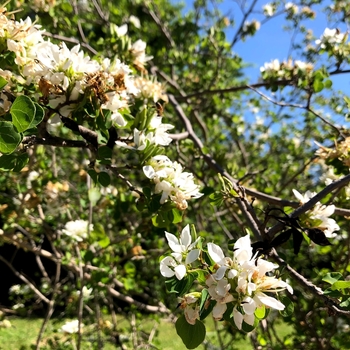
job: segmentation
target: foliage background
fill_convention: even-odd
[[[245,73],[250,62],[244,62],[235,48],[241,41],[248,45],[251,36],[259,35],[254,26],[246,28],[243,22],[260,17],[262,26],[275,18],[266,16],[257,1],[237,1],[236,6],[241,9],[240,22],[233,13],[224,15],[217,10],[216,2],[194,1],[188,12],[182,11],[182,5],[165,1],[70,1],[57,0],[40,9],[40,1],[10,1],[8,9],[23,8],[14,15],[17,19],[29,16],[46,29],[53,42],[65,41],[69,48],[80,41],[83,50],[91,56],[128,58],[121,41],[116,38],[114,25],[129,24],[128,34],[133,42],[140,38],[147,43],[147,53],[153,57],[146,67],[149,75],[166,84],[169,102],[164,105],[164,119],[174,125],[174,141],[166,150],[167,155],[184,165],[201,183],[204,197],[191,201],[180,223],[168,223],[163,227],[153,226],[155,211],[141,210],[135,196],[122,178],[126,178],[136,188],[146,187],[147,180],[130,155],[115,146],[112,158],[122,176],[110,173],[110,185],[95,187],[88,174],[93,160],[90,152],[86,149],[36,145],[27,149],[29,163],[19,172],[0,171],[1,222],[3,230],[1,260],[10,262],[15,269],[27,276],[45,296],[54,302],[53,316],[60,317],[75,317],[80,300],[72,293],[82,288],[82,283],[95,291],[83,310],[84,321],[113,336],[117,344],[121,344],[118,332],[95,321],[101,313],[123,315],[131,320],[133,315],[142,318],[144,314],[176,311],[177,299],[166,292],[164,282],[159,273],[159,258],[166,250],[164,230],[175,233],[188,223],[195,223],[198,234],[225,247],[229,238],[237,239],[243,235],[247,224],[237,203],[228,199],[219,208],[210,204],[209,194],[221,188],[217,173],[224,170],[245,187],[257,216],[268,226],[273,226],[273,220],[267,221],[266,210],[272,208],[297,207],[291,189],[319,191],[325,187],[320,177],[326,168],[326,164],[315,156],[317,146],[314,141],[330,147],[347,137],[347,103],[344,92],[332,90],[330,83],[320,90],[310,88],[307,77],[253,81]],[[287,340],[279,337],[275,327],[281,319],[274,314],[261,325],[251,337],[252,345],[275,349],[344,349],[350,347],[348,335],[349,315],[332,313],[324,300],[291,279],[294,290],[293,300],[296,312],[282,321],[294,330]],[[291,241],[277,249],[285,261],[315,285],[323,289],[329,286],[321,280],[328,272],[339,271],[345,278],[350,272],[348,223],[346,210],[335,218],[341,229],[331,246],[303,245],[299,254],[294,255]],[[285,29],[294,34],[288,58],[304,60],[313,64],[323,83],[342,73],[347,80],[349,58],[346,44],[340,59],[330,50],[304,50],[317,40],[306,26],[314,15],[300,13],[295,16],[286,11],[284,1],[276,1],[276,16],[284,17]],[[323,27],[347,29],[350,5],[340,1],[303,0],[296,3],[301,8],[324,8],[329,20]],[[91,219],[95,227],[85,245],[79,247],[80,253],[59,234],[68,220]],[[14,304],[23,303],[25,308],[16,312],[25,314],[36,312],[46,314],[47,305],[32,293],[10,301]],[[18,259],[20,252],[37,250],[60,254],[60,262],[51,263],[53,255],[42,256],[47,275],[37,265],[28,272],[26,266],[30,253]],[[345,187],[323,198],[323,203],[334,204],[339,208],[349,209]],[[81,140],[80,136],[60,125],[54,133],[66,139]],[[83,280],[74,266],[79,266],[79,253],[89,267]],[[242,336],[236,329],[220,325],[234,340]],[[139,29],[129,22],[131,14],[142,22]],[[11,285],[4,282],[1,293],[4,301]],[[30,182],[28,175],[35,170],[40,176]],[[105,167],[97,162],[94,169],[105,171]],[[228,31],[235,33],[231,41],[226,40]],[[14,273],[5,263],[1,269]],[[98,242],[93,251],[88,245]],[[96,190],[98,200],[92,199]],[[108,292],[107,285],[116,292]]]

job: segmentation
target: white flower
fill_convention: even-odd
[[[64,234],[70,237],[78,242],[82,241],[88,237],[88,221],[82,220],[77,220],[73,221],[70,221],[66,223],[65,227],[62,231]],[[93,230],[93,226],[94,225],[90,224],[89,229],[90,231]]]
[[[315,41],[316,45],[320,45],[320,47],[324,49],[324,47],[325,49],[327,44],[331,45],[337,48],[337,44],[341,44],[343,42],[346,35],[345,33],[340,33],[338,29],[332,29],[326,28],[320,39],[319,39]]]
[[[317,228],[323,231],[326,237],[333,238],[337,235],[333,232],[340,230],[340,228],[334,219],[328,218],[333,214],[335,210],[335,205],[328,205],[330,206],[323,205],[318,201],[313,208],[305,213],[309,220],[304,220],[308,228]],[[304,195],[300,194],[298,191],[293,189],[294,194],[302,205],[308,202],[312,198],[316,195],[316,192],[307,191]]]
[[[276,59],[269,63],[265,63],[263,67],[260,68],[260,71],[263,72],[267,71],[268,72],[278,72],[280,69],[280,63],[278,59]]]
[[[199,319],[199,307],[198,302],[201,295],[200,293],[196,292],[188,294],[187,294],[182,298],[180,298],[180,302],[181,302],[180,306],[183,310],[184,308],[184,313],[186,320],[188,323],[193,325],[195,324],[197,319]]]
[[[74,321],[69,321],[64,324],[61,328],[61,331],[67,333],[71,334],[78,333],[79,329],[79,321],[77,320],[72,320]],[[84,326],[81,322],[81,329]]]
[[[200,238],[197,238],[195,242],[192,243],[192,237],[191,237],[189,225],[186,225],[182,231],[181,235],[179,239],[174,235],[170,233],[165,231],[165,233],[170,249],[174,252],[170,254],[172,255],[161,260],[160,265],[160,270],[161,274],[165,277],[172,277],[175,275],[177,279],[181,280],[185,276],[187,271],[186,266],[198,259],[200,253],[199,249],[193,249],[197,244]],[[185,262],[183,264],[183,258],[185,258]]]
[[[295,13],[296,15],[299,11],[299,10],[298,6],[291,2],[289,2],[285,4],[285,10],[289,12],[294,15]]]
[[[177,208],[184,211],[187,207],[187,200],[193,198],[198,198],[203,195],[199,192],[199,186],[194,183],[194,178],[193,174],[183,171],[181,164],[172,161],[167,157],[163,155],[158,155],[150,159],[149,164],[144,166],[143,169],[144,174],[155,183],[155,193],[162,193],[160,201],[161,205],[169,199],[175,203]]]
[[[140,29],[141,28],[141,24],[139,18],[133,15],[132,14],[129,18],[129,22],[133,24],[136,28]]]
[[[17,284],[18,285],[14,285],[10,287],[9,292],[9,293],[19,295],[21,292],[21,285]]]
[[[209,275],[206,280],[206,284],[208,287],[208,292],[212,298],[216,301],[216,303],[212,311],[214,320],[218,320],[222,319],[223,315],[227,309],[227,303],[234,301],[233,295],[229,293],[231,286],[227,279],[223,278],[218,281],[212,276],[214,275]]]
[[[271,17],[275,12],[275,7],[271,4],[269,3],[263,6],[263,11],[265,15]]]
[[[82,290],[82,294],[84,299],[89,299],[93,290],[92,288],[88,288],[85,286],[83,286]],[[80,296],[80,290],[77,290],[76,293],[77,296]]]
[[[123,25],[119,27],[117,26],[115,26],[115,30],[118,37],[121,37],[126,35],[128,31],[128,26],[127,24],[123,24]]]

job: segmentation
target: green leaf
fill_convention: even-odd
[[[324,86],[323,82],[319,80],[315,80],[313,84],[313,88],[316,93],[322,91],[324,87]]]
[[[95,170],[91,169],[87,171],[89,172],[88,173],[90,177],[91,177],[95,184],[96,182],[97,184],[97,172]]]
[[[45,112],[44,111],[44,110],[38,103],[34,102],[34,105],[36,110],[33,122],[29,125],[27,129],[30,129],[35,127],[43,120]]]
[[[280,313],[283,317],[287,317],[291,315],[294,311],[294,305],[292,301],[286,296],[282,296],[280,299],[281,302],[285,305],[285,309],[278,312],[280,312]]]
[[[221,206],[224,200],[223,198],[223,194],[220,192],[219,191],[212,193],[209,197],[210,200],[210,204],[212,205],[219,206],[217,207]]]
[[[187,322],[185,316],[181,315],[178,319],[175,324],[176,329],[177,333],[181,338],[183,342],[187,349],[194,349],[200,345],[204,341],[206,333],[206,329],[204,325],[201,321],[197,320],[196,321],[195,325],[192,325]]]
[[[27,153],[25,153],[18,155],[16,158],[16,163],[14,168],[13,169],[14,172],[19,172],[25,167],[29,160],[29,157]]]
[[[17,97],[11,107],[10,112],[12,116],[13,123],[16,128],[18,132],[22,132],[37,125],[43,119],[44,113],[43,109],[36,103],[34,103],[28,96],[22,95]]]
[[[91,187],[88,192],[89,199],[91,202],[94,207],[98,201],[101,197],[101,195],[100,190],[96,187]]]
[[[14,155],[3,155],[1,156],[0,157],[0,170],[7,171],[11,170],[15,167],[16,163],[16,156]]]
[[[342,307],[344,308],[347,308],[349,311],[350,307],[350,297],[348,298],[347,298],[338,305]]]
[[[345,289],[350,288],[350,281],[338,281],[334,283],[333,284],[331,288],[333,290]]]
[[[330,80],[326,80],[324,83],[325,88],[330,89],[332,86],[332,81]]]
[[[344,279],[341,273],[337,272],[330,272],[332,273],[327,273],[323,279],[321,280],[328,283],[332,285],[336,282],[339,281],[344,280]]]
[[[174,207],[171,211],[173,215],[172,222],[174,224],[176,224],[182,222],[182,216],[183,212],[175,208]]]
[[[105,248],[109,246],[110,244],[110,240],[108,236],[106,236],[106,237],[99,241],[98,240],[98,244],[99,244],[101,248]]]
[[[22,140],[22,136],[16,131],[12,123],[4,121],[0,121],[0,152],[2,153],[9,154],[13,152],[17,147],[21,141]]]
[[[110,185],[111,180],[109,174],[105,172],[100,172],[98,175],[98,181],[102,186],[107,187]]]
[[[168,218],[168,212],[160,212],[160,213],[152,217],[152,222],[153,226],[161,228],[165,228],[166,227],[171,223]]]
[[[8,83],[4,78],[0,76],[0,90],[2,90]]]
[[[169,293],[178,293],[180,297],[181,296],[187,293],[190,289],[195,279],[192,274],[187,274],[182,280],[178,280],[175,276],[165,282],[166,286],[167,289]]]
[[[267,310],[263,304],[262,306],[256,309],[254,314],[255,314],[256,317],[261,320],[265,318],[267,315]]]
[[[98,150],[98,155],[99,159],[110,159],[112,156],[112,149],[106,146],[100,146]]]
[[[243,321],[242,324],[242,330],[247,333],[252,332],[257,326],[259,322],[259,321],[255,316],[254,324],[252,325],[250,325]]]

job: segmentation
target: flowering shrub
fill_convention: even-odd
[[[215,320],[224,319],[233,324],[240,330],[249,332],[255,328],[260,320],[266,317],[270,308],[282,311],[286,308],[282,302],[268,294],[272,294],[279,298],[277,293],[287,289],[291,295],[294,291],[289,284],[272,275],[272,271],[279,266],[264,259],[253,253],[249,234],[237,240],[234,245],[232,258],[225,256],[221,248],[213,243],[208,243],[205,250],[199,237],[193,242],[188,224],[182,231],[179,240],[173,234],[165,232],[169,246],[173,253],[169,256],[164,257],[160,262],[160,271],[163,276],[173,280],[165,282],[171,287],[171,291],[179,293],[184,316],[187,322],[198,329],[195,342],[201,343],[205,336],[205,329],[199,323],[211,313]],[[187,337],[178,329],[184,326],[180,316],[177,322],[178,333],[182,338],[186,346],[190,345]],[[193,283],[196,278],[203,288],[200,292],[190,292]]]

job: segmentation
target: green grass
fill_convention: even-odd
[[[42,323],[42,319],[36,318],[14,318],[8,317],[13,327],[9,328],[0,328],[0,350],[27,350],[31,349],[30,345],[34,345]],[[152,344],[159,350],[182,350],[186,349],[178,335],[176,334],[175,325],[169,321],[165,320],[156,321],[149,317],[145,317],[142,321],[138,320],[136,322],[139,333],[143,334],[147,337],[154,326],[157,330],[152,340]],[[50,320],[44,335],[44,345],[48,338],[58,337],[62,343],[70,338],[57,330],[64,324],[66,320]],[[129,349],[133,349],[131,327],[129,321],[118,317],[118,331],[122,334],[125,341],[124,345]],[[218,343],[213,320],[206,323],[207,329],[207,340],[217,345]],[[242,350],[252,350],[248,337],[247,339],[235,342],[235,348]],[[118,348],[105,340],[103,348],[105,350],[117,349]],[[88,341],[82,345],[82,350],[90,349]],[[85,337],[86,339],[89,328],[87,326]],[[201,346],[196,349],[203,350],[205,346]],[[90,340],[92,335],[89,333]]]

